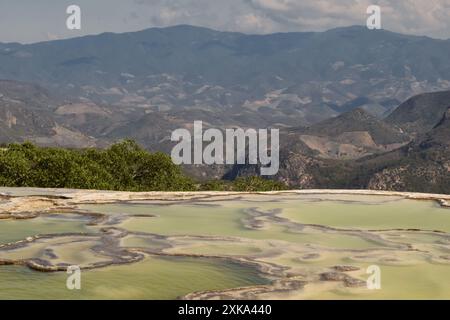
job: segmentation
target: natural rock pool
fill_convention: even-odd
[[[449,196],[413,196],[422,200],[408,199],[409,194],[365,192],[288,192],[265,194],[209,193],[173,194],[152,193],[142,194],[63,190],[3,189],[0,210],[0,299],[176,299],[234,298],[255,299],[450,299],[450,209],[440,205],[437,200],[448,200]],[[67,290],[65,268],[74,264],[81,268],[81,290]],[[381,290],[367,289],[367,267],[377,265],[381,272]]]

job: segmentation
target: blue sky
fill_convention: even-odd
[[[220,30],[235,31],[258,34],[291,31],[320,31],[336,27],[365,24],[367,5],[378,4],[382,9],[382,28],[398,32],[446,39],[450,38],[450,0],[269,0],[70,0],[0,0],[0,42],[20,42],[25,43],[73,37],[104,32],[119,32],[134,31],[156,26],[160,27],[181,24],[189,24],[208,27]],[[65,22],[67,17],[66,8],[72,4],[80,5],[82,12],[82,30],[70,31],[66,29]]]

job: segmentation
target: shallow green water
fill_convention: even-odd
[[[255,205],[244,202],[220,202],[220,206],[212,207],[207,206],[185,205],[157,206],[140,204],[130,205],[124,204],[89,206],[82,206],[83,209],[89,209],[106,213],[124,213],[130,215],[150,214],[158,217],[132,217],[124,221],[120,226],[130,231],[139,232],[155,233],[165,235],[189,235],[241,237],[258,240],[279,240],[297,243],[311,243],[324,246],[329,246],[341,248],[361,248],[378,247],[377,243],[371,242],[356,236],[327,233],[301,232],[295,232],[284,226],[272,224],[261,230],[247,229],[242,222],[246,215],[244,210]],[[268,209],[279,207],[278,203],[273,204],[267,203]]]
[[[0,244],[3,244],[16,241],[23,240],[29,237],[41,234],[55,234],[68,233],[89,232],[89,230],[86,226],[87,219],[77,216],[77,220],[73,218],[73,215],[61,215],[59,216],[43,216],[32,219],[22,220],[0,220]]]
[[[63,273],[43,273],[32,271],[23,267],[8,266],[0,268],[0,281],[2,289],[0,293],[0,299],[159,299],[174,299],[182,295],[195,291],[218,289],[224,289],[238,286],[268,283],[254,271],[236,264],[209,259],[173,258],[149,258],[144,261],[129,265],[114,266],[93,270],[81,272],[81,290],[67,290],[66,285],[67,274]]]
[[[363,203],[349,203],[328,201],[312,203],[307,203],[299,201],[294,201],[291,206],[284,211],[283,216],[298,222],[309,224],[322,224],[335,227],[347,228],[370,229],[397,229],[395,228],[409,229],[414,228],[428,230],[437,230],[450,232],[450,210],[440,207],[435,201],[416,201],[403,199],[401,200],[377,204],[368,205]]]
[[[446,300],[450,299],[450,285],[448,284],[450,277],[450,266],[435,264],[421,263],[421,264],[409,266],[392,266],[380,265],[381,273],[381,290],[371,290],[363,289],[354,291],[346,289],[340,289],[316,292],[311,293],[307,298],[314,299],[389,299],[399,299],[406,300],[427,299]]]
[[[176,203],[146,202],[138,204],[127,203],[100,205],[81,205],[80,209],[121,217],[97,226],[86,226],[87,218],[73,215],[45,216],[30,220],[0,221],[0,243],[15,241],[38,234],[58,234],[70,232],[94,232],[101,234],[105,228],[124,229],[130,233],[117,240],[115,251],[133,248],[148,251],[144,261],[83,271],[81,292],[66,289],[67,273],[42,273],[18,266],[0,266],[0,298],[113,299],[172,299],[196,291],[222,289],[269,283],[255,268],[228,260],[200,257],[165,257],[151,254],[190,254],[215,256],[242,257],[289,268],[287,273],[302,277],[318,279],[321,273],[336,265],[349,265],[361,268],[360,272],[351,275],[363,281],[367,276],[363,271],[370,265],[379,265],[382,271],[382,290],[372,291],[344,287],[325,282],[309,284],[306,288],[290,294],[287,298],[329,299],[408,299],[425,298],[450,299],[450,263],[450,209],[442,208],[432,201],[416,201],[395,197],[334,195],[282,196],[259,196],[251,195],[238,200]],[[86,265],[110,259],[99,236],[87,239],[55,238],[43,241],[37,241],[24,248],[0,252],[0,258],[17,259],[37,258],[46,260],[51,264],[64,263]],[[425,231],[412,231],[406,229],[420,229]]]

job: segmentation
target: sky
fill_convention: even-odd
[[[223,31],[234,31],[255,34],[264,34],[278,32],[322,31],[338,27],[354,25],[365,25],[368,16],[366,10],[369,5],[380,5],[382,28],[400,33],[426,36],[444,39],[450,39],[450,0],[69,0],[0,0],[0,42],[15,42],[28,43],[61,39],[105,32],[124,32],[135,31],[153,27],[162,27],[181,24],[201,26]],[[67,13],[66,8],[70,5],[78,5],[81,9],[81,30],[68,30],[66,26]]]

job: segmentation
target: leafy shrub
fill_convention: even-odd
[[[143,149],[133,141],[126,140],[115,144],[105,150],[88,149],[84,150],[73,150],[58,148],[40,148],[30,143],[18,144],[10,144],[0,152],[0,184],[4,186],[19,187],[26,187],[67,188],[86,189],[123,190],[129,191],[158,190],[164,191],[181,190],[192,190],[194,186],[193,182],[187,177],[183,175],[180,169],[172,163],[170,157],[159,153],[151,154]]]
[[[38,147],[28,142],[21,144],[10,144],[0,150],[0,185],[12,187],[30,187],[114,190],[131,191],[187,191],[200,190],[223,191],[263,191],[284,190],[286,186],[278,182],[257,177],[239,178],[233,182],[215,180],[196,186],[192,179],[183,174],[179,166],[176,166],[168,155],[159,152],[151,153],[145,150],[132,140],[125,140],[115,144],[104,150],[91,148],[80,150],[76,150],[60,148],[46,148]]]
[[[233,191],[251,192],[260,191],[277,191],[284,190],[287,188],[283,183],[272,180],[265,179],[260,177],[242,177],[235,180],[232,187]]]

